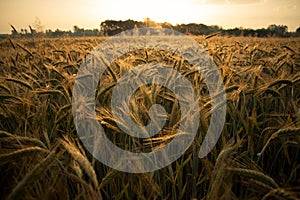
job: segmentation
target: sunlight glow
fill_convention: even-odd
[[[167,0],[166,1],[158,0],[154,0],[146,2],[143,2],[139,0],[130,0],[128,1],[121,1],[116,4],[112,2],[113,3],[107,3],[108,10],[104,11],[108,18],[125,20],[130,18],[132,19],[143,20],[147,17],[157,22],[168,22],[173,24],[180,23],[186,23],[204,21],[208,18],[209,14],[213,11],[208,10],[209,6],[203,5],[194,5],[191,0],[175,0],[171,1]],[[101,3],[99,3],[99,7],[101,7]]]
[[[208,25],[218,25],[227,28],[241,27],[252,28],[265,28],[271,24],[283,24],[288,25],[289,30],[295,30],[299,27],[300,7],[300,0],[276,0],[272,1],[268,0],[150,0],[66,0],[62,1],[58,0],[29,0],[25,1],[13,0],[0,0],[0,33],[9,33],[11,30],[10,23],[19,28],[28,28],[28,25],[32,25],[37,16],[46,29],[56,29],[71,30],[74,25],[86,28],[99,28],[100,23],[105,20],[125,20],[130,19],[138,21],[142,21],[147,17],[156,22],[168,22],[174,25],[184,23],[202,23]]]

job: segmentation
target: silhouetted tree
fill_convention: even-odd
[[[177,24],[174,26],[167,22],[161,23],[157,23],[153,21],[149,18],[145,18],[143,22],[131,20],[129,19],[124,21],[108,20],[101,22],[100,29],[87,29],[81,28],[76,25],[73,26],[73,32],[69,30],[65,31],[57,29],[53,32],[50,28],[43,33],[43,29],[40,21],[37,17],[33,27],[29,25],[29,33],[26,28],[22,28],[19,33],[14,26],[10,25],[12,29],[11,35],[17,37],[21,35],[23,37],[33,36],[37,36],[40,34],[44,34],[48,37],[55,37],[68,36],[72,37],[91,36],[114,35],[122,32],[123,31],[129,30],[137,28],[146,27],[167,28],[175,31],[165,31],[164,35],[165,34],[177,34],[177,32],[195,35],[207,35],[212,34],[218,32],[222,35],[232,36],[267,37],[283,37],[300,36],[300,27],[296,28],[296,32],[288,32],[288,27],[285,25],[277,25],[273,24],[268,26],[268,28],[255,29],[245,29],[241,27],[237,28],[229,29],[223,29],[222,27],[215,25],[210,26],[203,24],[192,23],[186,24]],[[159,34],[163,32],[154,29],[149,31],[141,30],[139,34]]]
[[[85,30],[82,28],[80,28],[76,25],[74,25],[73,28],[74,33],[72,34],[75,36],[85,36]]]
[[[44,32],[44,28],[42,24],[40,19],[37,17],[36,16],[34,23],[33,22],[33,27],[36,31],[36,33],[43,33]]]
[[[300,28],[299,26],[296,30],[296,31],[295,35],[298,36],[300,36]]]
[[[103,33],[105,35],[114,35],[122,32],[123,31],[134,29],[135,25],[139,28],[143,26],[143,24],[144,23],[132,20],[129,20],[131,19],[125,21],[107,20],[105,21],[100,24],[100,29]]]
[[[287,33],[288,27],[285,25],[279,25],[271,24],[273,25],[269,25],[268,28],[268,29],[272,35],[273,36],[283,37]]]

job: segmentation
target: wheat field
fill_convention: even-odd
[[[158,85],[146,85],[137,90],[131,99],[131,108],[130,115],[137,124],[145,124],[149,121],[148,110],[153,103],[160,103],[168,113],[168,119],[163,132],[154,138],[137,139],[124,134],[114,120],[110,107],[110,99],[114,86],[124,73],[140,64],[155,62],[163,63],[176,69],[192,83],[199,100],[200,113],[199,130],[192,145],[180,158],[165,168],[150,173],[132,174],[118,171],[108,167],[97,161],[84,147],[78,138],[72,115],[72,93],[74,81],[79,68],[85,58],[104,38],[5,38],[0,40],[0,199],[209,199],[300,199],[300,38],[269,38],[223,37],[218,36],[206,37],[192,37],[210,53],[222,76],[227,98],[226,122],[217,144],[207,157],[199,159],[198,152],[210,122],[210,115],[213,109],[210,104],[210,96],[202,76],[186,61],[180,56],[173,53],[154,49],[147,49],[131,52],[116,60],[110,65],[101,78],[98,90],[95,97],[97,118],[103,127],[107,136],[117,145],[125,149],[137,152],[147,152],[164,146],[174,137],[181,113],[176,99],[170,90]]]

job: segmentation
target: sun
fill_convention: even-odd
[[[195,4],[193,0],[154,0],[150,1],[130,0],[125,1],[120,1],[117,3],[111,3],[106,2],[106,8],[105,12],[106,18],[123,20],[130,19],[142,21],[147,17],[156,22],[168,22],[174,25],[182,23],[201,22],[206,21],[210,14],[209,10],[209,6],[197,4]]]

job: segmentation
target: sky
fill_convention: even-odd
[[[18,30],[22,28],[28,28],[28,25],[33,25],[38,17],[44,29],[48,29],[73,30],[74,25],[87,29],[99,28],[101,22],[108,19],[119,20],[124,20],[131,19],[141,21],[148,17],[152,20],[158,22],[169,22],[174,25],[184,23],[202,23],[208,25],[218,25],[224,28],[233,28],[237,27],[252,28],[267,28],[269,24],[287,25],[290,31],[295,31],[300,25],[300,0],[146,0],[49,0],[0,0],[0,34],[11,32],[10,23]]]

